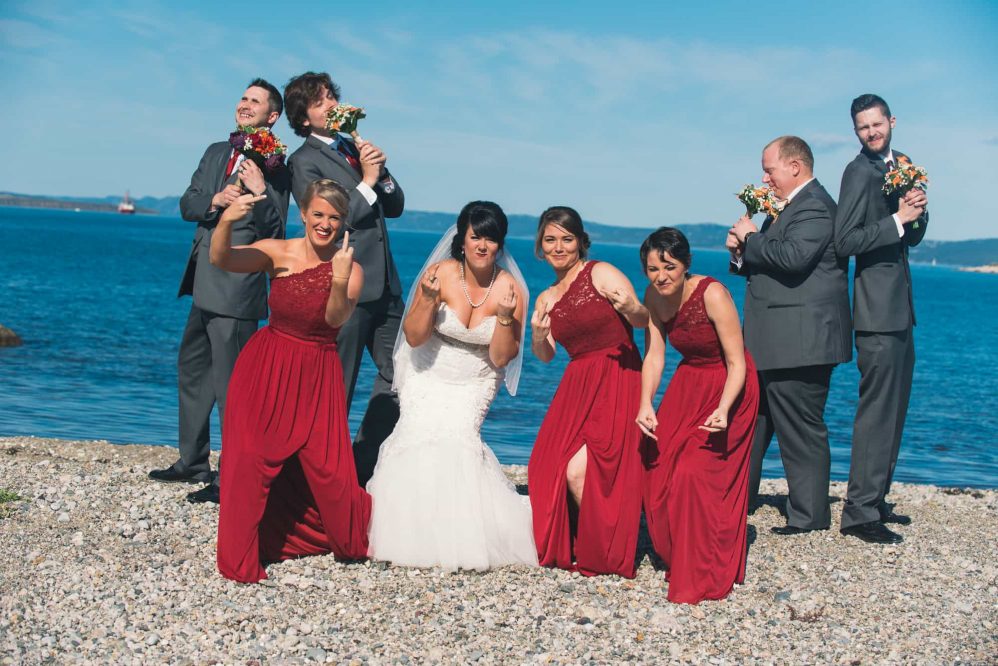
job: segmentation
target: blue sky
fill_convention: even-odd
[[[667,3],[449,2],[295,3],[101,2],[4,2],[0,5],[0,59],[10,151],[0,167],[0,190],[40,194],[101,196],[130,190],[134,196],[181,194],[205,146],[232,131],[234,106],[249,79],[260,75],[282,87],[289,77],[308,69],[329,71],[343,89],[343,101],[367,107],[361,134],[383,147],[413,209],[455,211],[470,199],[495,199],[510,213],[536,214],[553,203],[576,206],[586,219],[612,224],[646,226],[707,221],[732,223],[742,211],[732,192],[761,178],[759,161],[762,145],[780,134],[799,134],[815,148],[817,176],[835,197],[842,170],[858,151],[847,108],[853,96],[874,91],[887,98],[898,121],[893,143],[930,171],[930,238],[949,240],[998,236],[991,202],[998,151],[998,2],[841,2],[810,9],[809,3],[702,2],[675,9]],[[293,151],[300,143],[282,118],[275,130]]]

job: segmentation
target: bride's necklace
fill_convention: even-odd
[[[493,263],[493,270],[491,279],[485,294],[481,301],[477,303],[473,302],[468,289],[465,277],[465,263],[462,259],[460,267],[460,282],[466,299],[473,309],[476,309],[482,306],[487,300],[494,285],[497,272],[497,265]]]

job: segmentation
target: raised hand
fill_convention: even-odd
[[[332,279],[348,281],[352,271],[354,248],[349,245],[349,231],[345,231],[341,246],[332,259]]]
[[[440,294],[440,281],[436,274],[439,268],[439,263],[428,269],[421,279],[420,286],[421,295],[425,299],[434,303],[438,301]]]
[[[256,163],[249,159],[244,159],[241,163],[239,169],[239,180],[246,189],[255,194],[262,194],[266,188],[266,184],[263,173]]]
[[[627,315],[636,312],[641,306],[633,294],[626,290],[618,287],[607,291],[604,295],[614,308],[622,314]]]
[[[903,223],[913,222],[921,216],[927,205],[927,196],[924,190],[917,188],[913,188],[906,193],[900,200],[899,205],[898,215]]]
[[[503,318],[513,317],[517,306],[517,297],[512,278],[508,282],[508,291],[501,297],[497,306],[497,314]]]
[[[531,324],[532,336],[535,341],[545,341],[550,333],[551,323],[549,313],[549,308],[547,302],[539,300],[531,317]]]
[[[655,431],[658,425],[657,416],[651,405],[645,405],[640,409],[635,421],[644,435],[657,441],[657,437]]]
[[[238,196],[228,206],[219,219],[219,223],[229,223],[243,218],[251,214],[255,203],[266,198],[266,195],[255,195],[250,193]]]
[[[737,256],[741,253],[742,247],[733,228],[728,231],[725,243],[725,247],[733,254]]]
[[[720,432],[726,430],[728,423],[727,413],[719,408],[713,411],[699,428],[708,432],[713,433]]]
[[[731,229],[731,231],[736,237],[739,243],[744,243],[745,235],[751,232],[758,232],[758,229],[748,216],[741,216]]]
[[[385,165],[387,158],[380,148],[368,141],[362,141],[357,144],[359,152],[361,169],[365,181],[372,177],[375,182],[383,176]]]
[[[212,199],[212,207],[217,208],[226,208],[230,205],[243,194],[241,188],[234,184],[228,184],[219,192],[214,195]]]

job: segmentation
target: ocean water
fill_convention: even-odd
[[[195,228],[180,219],[81,212],[0,208],[0,323],[17,331],[26,343],[21,347],[0,349],[0,434],[89,439],[174,446],[177,433],[176,355],[191,299],[175,297]],[[944,267],[913,266],[918,324],[915,332],[917,357],[912,398],[896,476],[897,480],[952,486],[998,487],[998,365],[994,361],[998,343],[998,276],[967,273]],[[500,393],[485,424],[483,435],[503,463],[525,463],[547,406],[568,360],[562,349],[551,364],[544,364],[527,354],[518,397]],[[859,376],[854,362],[836,368],[826,412],[832,448],[832,478],[848,478],[851,429]],[[436,234],[392,231],[392,244],[403,282],[407,287],[437,240]],[[744,295],[744,280],[728,275],[725,251],[695,251],[693,272],[709,274],[725,283],[740,306]],[[521,264],[533,296],[550,284],[553,276],[546,264],[532,257],[532,242],[512,239],[506,245]],[[608,261],[627,273],[640,291],[644,284],[635,247],[605,245],[592,248],[592,257]],[[357,427],[372,380],[371,364],[364,364],[351,414],[351,432]],[[765,476],[784,475],[775,441],[766,460]],[[679,356],[669,349],[665,383]],[[301,225],[289,225],[289,235],[301,234]],[[220,443],[217,420],[213,430],[213,445]]]

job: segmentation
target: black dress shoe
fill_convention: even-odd
[[[823,531],[829,528],[816,528],[810,529],[797,527],[789,525],[772,527],[771,532],[778,535],[785,536],[804,534],[816,531]]]
[[[150,471],[148,475],[149,478],[156,481],[170,483],[178,482],[193,483],[204,483],[204,475],[196,473],[192,474],[184,474],[179,471],[173,466],[163,469],[158,469]]]
[[[878,520],[840,529],[841,534],[849,536],[853,536],[867,543],[884,544],[895,544],[903,542],[903,537],[887,528],[884,524]]]
[[[186,497],[187,501],[193,503],[202,503],[211,502],[216,504],[220,503],[219,487],[214,485],[207,485],[199,490],[189,493]]]
[[[909,516],[895,513],[891,510],[885,514],[881,514],[880,522],[886,524],[895,524],[905,526],[910,525],[912,521]]]

